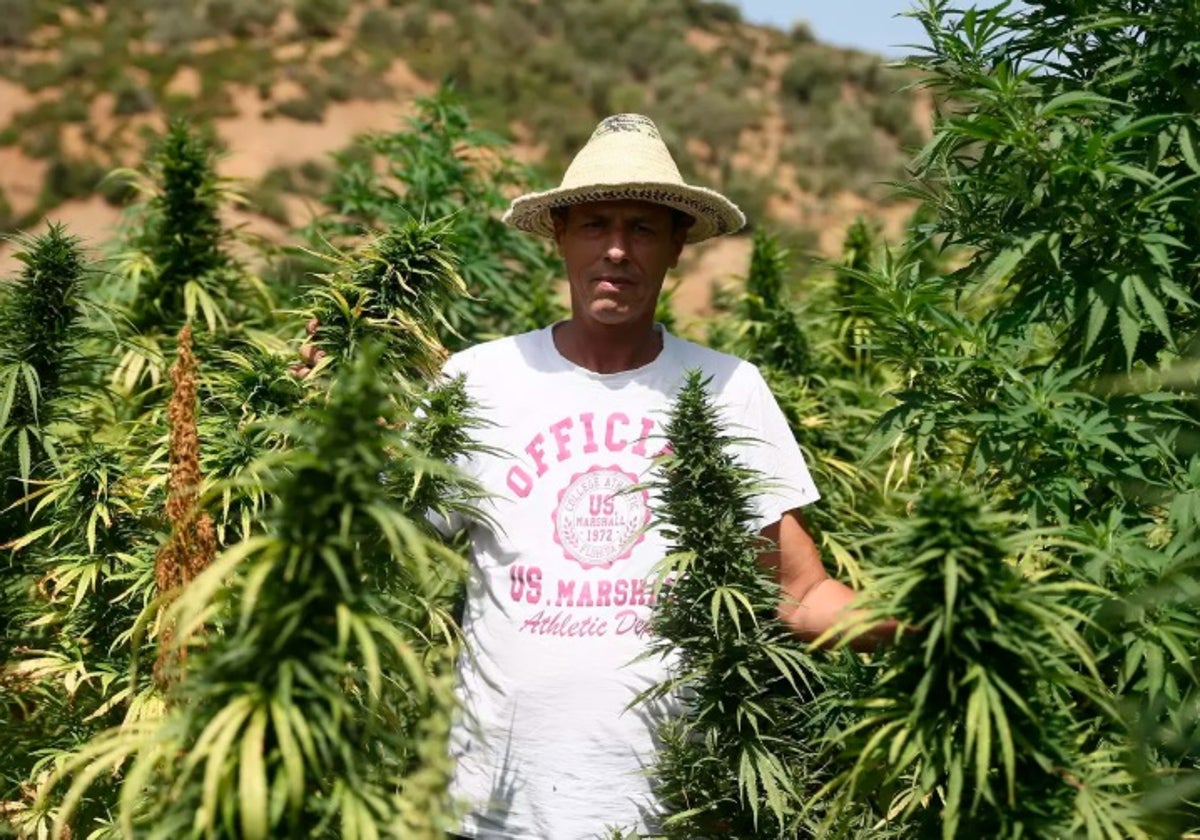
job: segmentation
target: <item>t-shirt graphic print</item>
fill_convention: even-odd
[[[458,762],[453,791],[470,804],[462,833],[486,838],[588,838],[601,835],[607,825],[644,832],[653,826],[657,810],[647,769],[653,764],[655,724],[670,710],[663,705],[630,705],[637,695],[664,679],[671,663],[644,657],[656,591],[655,574],[667,548],[654,519],[655,498],[648,486],[655,457],[668,445],[662,430],[688,369],[702,369],[732,434],[758,442],[740,445],[737,456],[766,477],[769,489],[758,501],[759,527],[775,522],[785,512],[819,497],[780,410],[754,366],[663,333],[663,350],[652,363],[632,371],[603,375],[575,366],[555,350],[552,327],[475,347],[451,358],[446,373],[465,376],[469,391],[487,425],[476,435],[487,453],[464,464],[490,495],[470,529],[473,562],[463,625],[468,651],[460,660],[458,674],[465,715],[452,732],[452,750]]]

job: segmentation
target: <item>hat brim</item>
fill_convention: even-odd
[[[716,236],[735,232],[745,226],[745,216],[735,204],[721,194],[706,188],[674,183],[635,183],[609,185],[601,184],[555,189],[523,195],[513,200],[501,220],[516,228],[548,238],[554,238],[554,228],[551,211],[555,208],[602,201],[637,200],[660,204],[679,210],[695,220],[688,232],[685,242],[694,243]]]

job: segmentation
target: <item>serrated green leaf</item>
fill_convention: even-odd
[[[1118,326],[1125,352],[1127,366],[1132,366],[1140,336],[1141,325],[1136,312],[1131,312],[1127,306],[1123,305],[1117,308]]]
[[[1146,285],[1142,278],[1135,274],[1128,278],[1144,310],[1160,333],[1168,342],[1173,344],[1173,335],[1169,321],[1161,302]]]

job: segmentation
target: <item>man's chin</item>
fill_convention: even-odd
[[[612,326],[618,326],[629,323],[634,320],[632,313],[627,307],[612,305],[594,305],[589,308],[589,314],[593,321],[602,324]]]

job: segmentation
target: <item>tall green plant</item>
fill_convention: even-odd
[[[180,648],[188,652],[186,669],[173,695],[175,712],[158,725],[124,727],[92,741],[72,764],[81,770],[64,804],[64,820],[92,778],[134,756],[123,782],[121,821],[124,831],[159,836],[193,833],[219,837],[439,837],[449,825],[447,736],[452,708],[453,621],[435,599],[445,578],[463,572],[462,559],[442,546],[407,500],[395,496],[379,478],[398,459],[427,457],[412,450],[402,431],[406,396],[378,371],[379,351],[367,346],[333,386],[325,403],[311,406],[290,424],[297,446],[264,465],[272,505],[261,534],[234,546],[181,595],[173,613]]]
[[[1100,838],[1146,836],[1134,806],[1132,778],[1120,771],[1121,751],[1092,742],[1090,713],[1081,719],[1072,711],[1083,698],[1102,710],[1109,704],[1082,634],[1087,619],[1072,605],[1084,587],[1036,557],[1048,535],[1019,529],[1019,520],[987,508],[976,494],[951,479],[932,482],[914,502],[910,516],[888,518],[873,550],[880,559],[871,571],[876,600],[860,621],[898,620],[907,632],[885,661],[876,683],[855,702],[862,714],[839,738],[850,764],[826,789],[837,799],[826,828],[836,835],[841,812],[868,802],[882,820],[907,820],[915,836],[1011,838],[1073,836]]]
[[[871,320],[872,356],[892,368],[900,383],[893,406],[881,419],[877,453],[889,452],[888,477],[919,484],[947,469],[984,488],[996,506],[1035,526],[1052,525],[1068,538],[1046,546],[1042,563],[1113,593],[1081,592],[1075,602],[1095,623],[1087,636],[1095,651],[1096,674],[1135,723],[1121,723],[1074,688],[1063,701],[1091,734],[1077,755],[1093,755],[1098,744],[1113,744],[1117,755],[1144,754],[1137,783],[1158,790],[1154,777],[1187,780],[1196,773],[1195,745],[1176,737],[1181,721],[1168,708],[1189,708],[1199,691],[1194,613],[1169,593],[1195,579],[1187,547],[1200,541],[1195,521],[1172,514],[1174,495],[1188,487],[1197,412],[1187,373],[1195,358],[1200,230],[1188,199],[1200,174],[1196,158],[1194,92],[1181,80],[1200,55],[1200,19],[1190,4],[1035,0],[1018,9],[1006,3],[961,11],[930,1],[918,12],[930,45],[912,61],[947,105],[936,120],[934,136],[916,161],[917,195],[933,210],[901,252],[861,276],[866,282],[857,304]],[[964,246],[962,265],[943,275],[927,259],[930,246]],[[1157,825],[1196,826],[1195,804],[1183,800],[1171,820]],[[1072,667],[1082,676],[1089,670],[1082,656]]]
[[[662,584],[666,589],[651,623],[658,639],[649,655],[674,656],[672,677],[651,694],[684,697],[682,713],[661,725],[662,748],[654,771],[660,783],[658,792],[670,812],[664,827],[667,836],[795,837],[803,795],[796,772],[814,759],[813,746],[795,735],[802,706],[818,689],[817,671],[776,616],[781,595],[778,587],[757,562],[764,542],[750,527],[755,478],[735,461],[716,409],[698,372],[692,371],[678,396],[665,430],[672,451],[659,464],[660,513],[671,551],[662,564]]]
[[[59,441],[71,418],[72,398],[79,398],[87,361],[80,349],[86,333],[83,323],[82,294],[88,270],[77,241],[59,225],[52,225],[45,234],[25,240],[16,258],[24,265],[19,275],[0,287],[0,538],[4,553],[0,568],[0,754],[7,756],[0,769],[0,803],[20,803],[24,798],[19,788],[32,764],[34,752],[61,734],[64,725],[43,702],[29,677],[13,670],[12,661],[42,635],[31,625],[37,582],[37,566],[25,551],[13,550],[15,542],[26,536],[35,503],[26,497],[53,472]]]
[[[1053,355],[1067,363],[1117,371],[1139,362],[1153,364],[1186,347],[1200,325],[1196,277],[1200,259],[1200,225],[1190,207],[1200,170],[1196,147],[1200,134],[1193,78],[1200,55],[1200,19],[1189,2],[1123,4],[1117,0],[1039,0],[1020,10],[1005,4],[954,14],[945,2],[935,0],[919,14],[931,43],[914,63],[928,74],[926,82],[947,100],[967,107],[946,113],[915,166],[925,186],[918,194],[939,209],[933,230],[974,250],[975,257],[948,279],[958,290],[998,295],[1003,303],[985,319],[992,331],[1011,334],[1043,324],[1054,338]]]
[[[77,238],[68,235],[61,225],[55,224],[44,234],[24,241],[25,248],[14,256],[24,265],[20,275],[0,289],[0,480],[4,481],[0,502],[5,508],[30,490],[29,481],[43,460],[54,453],[52,426],[65,416],[61,398],[80,383],[78,378],[85,361],[79,349],[84,335],[82,296],[87,270]],[[11,520],[11,514],[2,516],[4,521]]]
[[[133,209],[124,251],[119,255],[118,273],[122,280],[113,295],[130,328],[123,357],[114,375],[116,383],[128,391],[135,391],[146,376],[153,385],[160,382],[166,367],[167,344],[185,323],[204,323],[209,333],[228,333],[264,322],[272,308],[261,281],[229,254],[231,236],[221,222],[220,209],[234,198],[229,184],[217,176],[214,147],[199,132],[181,119],[171,122],[142,172],[123,170],[113,175],[131,182],[145,199]]]
[[[345,237],[400,228],[425,220],[453,219],[453,233],[448,244],[457,254],[469,294],[444,309],[440,339],[453,350],[487,339],[542,327],[563,314],[552,285],[559,273],[557,262],[546,245],[501,223],[499,216],[510,200],[510,190],[527,187],[531,176],[507,156],[499,138],[473,127],[469,116],[452,90],[444,89],[434,97],[418,101],[418,111],[403,131],[367,136],[358,152],[339,155],[332,189],[323,199],[333,212],[315,221],[311,231],[314,237],[337,242]]]
[[[446,312],[467,292],[457,253],[452,250],[453,230],[449,220],[429,221],[410,219],[372,239],[356,254],[331,256],[335,270],[321,277],[321,284],[310,291],[311,315],[320,325],[315,342],[335,362],[353,357],[364,340],[376,341],[383,348],[380,360],[387,370],[418,379],[427,378],[439,369],[446,356],[438,334],[447,327]]]

